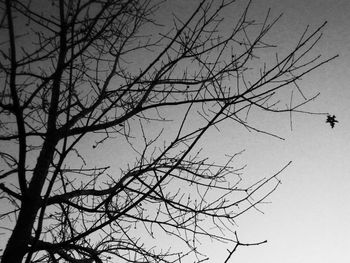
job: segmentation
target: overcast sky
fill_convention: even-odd
[[[311,104],[311,108],[337,115],[340,123],[333,129],[326,125],[324,117],[306,116],[294,116],[293,132],[285,134],[286,142],[264,142],[257,139],[249,145],[254,149],[247,147],[246,156],[251,161],[261,157],[256,165],[255,161],[250,171],[274,172],[281,164],[293,159],[293,165],[283,174],[281,186],[269,200],[273,202],[264,208],[265,215],[253,213],[239,220],[241,241],[268,239],[268,243],[259,247],[239,248],[232,262],[269,263],[305,263],[316,262],[320,263],[333,262],[341,263],[350,262],[350,226],[350,123],[350,85],[350,1],[346,0],[260,0],[253,3],[251,14],[258,14],[271,7],[273,15],[284,14],[277,28],[276,38],[282,46],[291,44],[307,25],[315,27],[327,20],[328,24],[317,50],[325,57],[339,54],[340,58],[305,78],[302,85],[306,91],[321,91],[321,97]]]
[[[206,151],[210,156],[223,154],[228,150],[246,150],[240,158],[242,162],[247,164],[244,175],[247,181],[271,175],[276,172],[288,162],[293,161],[292,165],[281,176],[282,184],[269,199],[270,203],[263,206],[264,214],[254,211],[244,214],[237,222],[240,242],[250,242],[268,240],[266,244],[255,247],[240,247],[230,262],[259,263],[326,263],[330,262],[345,263],[350,262],[349,242],[350,230],[350,117],[350,15],[350,0],[254,0],[249,13],[250,17],[263,18],[270,7],[273,17],[283,13],[282,18],[269,35],[274,43],[280,45],[279,52],[285,52],[297,43],[298,39],[308,25],[313,30],[328,20],[323,37],[315,49],[315,54],[321,54],[325,58],[340,54],[339,58],[310,74],[300,82],[304,92],[310,96],[319,92],[322,94],[306,108],[318,112],[328,112],[335,115],[339,122],[333,130],[326,122],[326,115],[293,115],[293,132],[290,129],[288,117],[277,123],[275,118],[261,120],[264,127],[271,127],[272,131],[284,137],[285,142],[256,133],[247,134],[243,137],[229,129],[224,129],[218,134],[206,137]],[[173,0],[168,3],[172,12],[186,16],[200,1]],[[218,262],[227,256],[227,251],[208,244],[211,262]],[[237,1],[237,6],[241,6],[249,1]],[[164,14],[164,20],[168,18],[168,14]],[[226,14],[230,17],[230,9]]]
[[[229,150],[235,152],[245,149],[240,161],[247,164],[244,175],[246,180],[254,180],[271,175],[279,170],[290,161],[294,163],[281,175],[282,184],[269,199],[270,203],[263,206],[264,214],[254,211],[244,214],[237,222],[240,242],[250,242],[268,240],[266,244],[256,247],[240,247],[230,262],[259,263],[324,263],[329,262],[346,263],[350,262],[349,246],[350,226],[350,126],[349,115],[350,91],[349,87],[350,77],[350,0],[254,0],[250,12],[250,17],[263,18],[270,7],[273,17],[283,13],[283,17],[271,32],[270,36],[274,43],[280,45],[278,51],[285,52],[297,43],[298,39],[308,25],[313,30],[328,20],[323,37],[315,49],[315,54],[321,54],[325,58],[340,54],[339,58],[305,77],[300,83],[303,90],[309,96],[321,92],[317,100],[312,102],[307,108],[316,112],[328,112],[335,115],[339,122],[333,130],[326,122],[326,115],[293,115],[293,131],[290,131],[289,117],[281,119],[271,118],[261,120],[263,127],[271,127],[270,131],[284,137],[285,142],[257,133],[246,133],[244,137],[229,129],[222,129],[220,134],[214,134],[206,136],[205,151],[211,156],[223,155]],[[169,11],[187,17],[200,0],[172,0],[167,3]],[[226,249],[216,247],[207,243],[211,262],[219,262],[228,255]],[[238,8],[249,1],[242,0],[237,2]],[[169,21],[169,14],[164,13],[162,20]],[[234,15],[227,10],[227,16]]]

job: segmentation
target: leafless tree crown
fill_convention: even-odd
[[[314,47],[320,39],[323,25],[313,31],[306,28],[290,53],[278,54],[266,61],[258,57],[267,49],[270,53],[275,48],[268,33],[280,18],[271,19],[268,11],[265,20],[258,22],[248,16],[250,3],[230,0],[202,0],[190,14],[174,14],[165,21],[159,16],[169,3],[155,0],[54,0],[50,1],[28,0],[0,0],[0,37],[0,161],[0,211],[3,263],[38,262],[186,262],[186,258],[200,262],[208,259],[200,245],[213,240],[226,243],[231,249],[227,255],[226,263],[238,245],[245,245],[237,239],[235,219],[250,209],[255,208],[279,185],[278,175],[283,169],[248,186],[242,186],[242,167],[236,167],[234,162],[239,153],[228,155],[225,163],[217,163],[202,155],[203,137],[211,130],[220,128],[223,122],[232,122],[232,129],[240,127],[278,137],[273,134],[250,125],[248,115],[252,109],[270,112],[302,112],[302,106],[318,95],[308,97],[298,84],[302,77],[333,58],[321,60],[321,56],[312,56]],[[104,148],[115,144],[113,155],[115,162],[104,163]],[[243,4],[249,4],[238,14],[224,18],[222,11],[237,10]],[[287,101],[280,98],[288,94]]]

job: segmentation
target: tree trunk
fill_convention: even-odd
[[[33,226],[38,208],[38,205],[35,204],[38,203],[38,198],[27,196],[23,201],[17,221],[13,232],[7,244],[6,248],[2,257],[2,263],[21,263],[25,255],[28,251],[30,241],[31,237],[31,230]]]
[[[4,251],[1,262],[4,263],[21,263],[25,255],[28,251],[32,236],[31,236],[38,210],[41,205],[41,193],[46,177],[47,177],[50,164],[53,158],[55,147],[58,141],[54,135],[47,137],[44,144],[37,161],[36,167],[34,169],[32,179],[26,192],[23,197],[19,214],[14,230],[11,235]]]

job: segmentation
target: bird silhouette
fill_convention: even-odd
[[[329,123],[332,129],[333,127],[334,129],[335,123],[338,123],[338,120],[336,120],[336,116],[334,114],[333,116],[329,115],[327,117],[326,123]]]

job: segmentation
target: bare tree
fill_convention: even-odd
[[[159,17],[168,3],[152,0],[54,0],[50,1],[20,0],[1,0],[0,49],[2,58],[0,65],[1,86],[0,107],[1,172],[0,176],[1,232],[7,241],[3,245],[2,263],[31,262],[184,262],[186,257],[195,257],[198,263],[207,259],[200,247],[201,242],[212,240],[227,242],[233,249],[227,256],[227,262],[238,245],[249,245],[240,243],[235,232],[235,219],[264,200],[279,184],[278,175],[284,169],[249,186],[242,186],[241,168],[232,164],[239,153],[227,155],[227,161],[221,164],[212,161],[202,154],[203,138],[211,129],[220,129],[223,122],[232,122],[232,129],[239,127],[273,136],[278,136],[250,125],[248,116],[251,109],[273,112],[302,112],[302,107],[316,96],[307,98],[298,83],[301,77],[334,58],[321,60],[320,56],[311,56],[311,51],[320,39],[324,25],[313,31],[305,30],[288,54],[276,56],[265,61],[258,56],[276,47],[269,43],[267,34],[279,18],[271,19],[269,13],[260,24],[248,17],[249,3],[237,17],[223,17],[221,12],[243,4],[232,0],[202,0],[189,17],[174,14],[168,22]],[[114,142],[113,162],[103,151]],[[285,103],[285,94],[292,94],[294,88],[298,94],[291,103]]]

